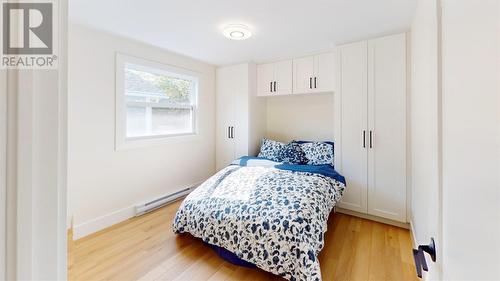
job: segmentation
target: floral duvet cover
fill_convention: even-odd
[[[251,263],[262,269],[281,276],[289,280],[322,280],[318,255],[324,244],[324,234],[327,229],[327,221],[332,208],[339,201],[345,187],[345,179],[336,173],[331,165],[286,165],[261,159],[247,157],[239,160],[215,174],[186,197],[176,214],[172,230],[177,233],[188,233],[210,244],[222,247],[234,253],[241,259]]]

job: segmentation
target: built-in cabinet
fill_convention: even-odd
[[[335,168],[346,178],[347,186],[339,205],[340,207],[363,213],[367,213],[367,199],[368,193],[367,189],[368,179],[368,155],[366,139],[368,113],[367,56],[367,41],[355,43],[338,47],[336,51],[337,71],[337,89],[334,101],[335,107],[334,111],[336,124],[335,129]]]
[[[278,62],[263,64],[257,66],[258,88],[258,95],[262,96],[275,95],[287,95],[292,94],[292,90],[293,84],[292,85],[293,73],[292,60],[287,60]]]
[[[221,169],[238,157],[246,155],[257,155],[261,138],[266,136],[266,100],[257,96],[304,94],[320,92],[334,92],[334,111],[335,117],[332,121],[335,133],[335,169],[346,177],[347,187],[338,206],[342,209],[402,222],[407,221],[406,152],[406,121],[406,74],[407,70],[406,37],[404,33],[345,45],[337,47],[335,52],[273,63],[257,65],[251,63],[217,68],[216,77],[216,159],[217,169]]]
[[[402,222],[406,222],[406,117],[406,34],[399,34],[341,46],[336,49],[336,81],[337,89],[335,97],[335,121],[336,149],[335,168],[346,177],[347,187],[339,205],[341,208]]]
[[[264,99],[257,98],[257,80],[256,65],[251,63],[247,63],[230,66],[217,68],[216,73],[216,164],[217,170],[221,169],[226,166],[236,158],[247,155],[256,155],[258,152],[261,138],[265,135],[266,113],[266,104]]]
[[[326,53],[323,54],[295,59],[293,61],[293,93],[308,93],[329,92],[333,92],[334,80],[334,53]]]
[[[334,53],[326,53],[322,54],[272,63],[261,64],[257,66],[258,88],[258,96],[269,96],[299,94],[330,92],[334,92]]]

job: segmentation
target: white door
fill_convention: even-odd
[[[406,38],[404,33],[375,39],[368,41],[368,146],[368,213],[374,215],[406,223]]]
[[[496,0],[470,1],[462,0],[441,1],[441,66],[441,100],[441,172],[441,215],[441,242],[438,246],[438,256],[442,262],[442,279],[451,280],[500,280],[500,93],[500,1]]]
[[[427,255],[427,261],[429,269],[426,280],[442,280],[440,275],[442,259],[438,256],[442,253],[442,244],[440,240],[440,218],[441,214],[440,191],[440,170],[439,165],[441,154],[439,147],[439,121],[438,61],[438,3],[429,1],[417,1],[415,17],[412,25],[410,55],[411,53],[411,76],[410,115],[411,167],[411,212],[408,216],[411,221],[414,239],[417,244],[428,244],[431,237],[434,237],[438,251],[438,255],[436,263],[431,262]]]
[[[338,124],[335,130],[336,134],[336,158],[335,156],[336,168],[346,177],[347,186],[340,203],[339,207],[365,213],[367,212],[367,100],[367,42],[360,42],[343,46],[337,48],[337,68],[339,75],[337,75],[337,82],[338,90],[335,96],[335,100]]]
[[[216,79],[216,91],[217,95],[216,102],[216,117],[217,121],[216,144],[216,167],[218,171],[228,165],[234,159],[235,151],[234,139],[231,138],[231,129],[234,125],[234,115],[235,113],[234,108],[235,98],[233,88],[233,84],[230,78],[231,68],[227,67],[217,68]]]
[[[292,94],[293,82],[293,69],[292,60],[288,60],[274,63],[274,82],[276,82],[276,86],[275,89],[273,83],[273,95],[285,95]]]
[[[314,65],[315,57],[310,55],[309,57],[305,57],[293,60],[293,74],[294,78],[293,81],[294,85],[293,92],[296,93],[305,93],[312,92],[313,90]]]
[[[273,63],[270,63],[266,64],[262,64],[257,66],[258,91],[258,95],[261,96],[270,95],[272,94],[274,78],[274,69],[275,67]]]

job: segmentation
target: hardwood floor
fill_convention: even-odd
[[[177,202],[146,215],[132,219],[76,241],[68,239],[69,259],[69,280],[218,280],[283,280],[278,277],[259,269],[252,269],[236,266],[224,261],[199,240],[187,235],[175,235],[171,229],[172,221],[180,202]],[[410,235],[408,230],[338,213],[331,215],[325,239],[326,244],[320,255],[323,280],[417,280],[412,257]]]

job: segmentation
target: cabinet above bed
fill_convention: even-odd
[[[292,79],[293,75],[292,68],[292,59],[283,61],[272,63],[261,64],[257,66],[258,95],[261,96],[286,95],[292,94]]]
[[[271,63],[261,64],[257,66],[258,96],[277,96],[301,94],[326,93],[334,91],[334,53],[327,53]]]

